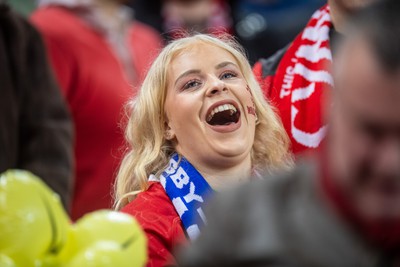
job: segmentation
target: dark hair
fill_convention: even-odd
[[[392,72],[400,68],[400,0],[381,0],[361,10],[352,17],[349,21],[349,35],[360,35],[365,38],[370,44],[382,66],[388,71]]]

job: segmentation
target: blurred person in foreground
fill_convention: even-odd
[[[334,70],[335,86],[328,115],[330,127],[317,161],[304,163],[289,173],[267,177],[262,181],[253,183],[220,197],[218,201],[210,204],[207,227],[199,238],[183,257],[181,266],[321,266],[399,266],[400,262],[400,15],[400,4],[397,0],[381,1],[362,11],[352,19],[346,31],[348,36],[339,48]]]
[[[218,38],[200,34],[195,36],[178,39],[167,46],[156,59],[149,71],[138,96],[133,103],[130,119],[126,131],[126,137],[131,147],[123,161],[117,178],[116,189],[117,207],[130,214],[134,215],[148,236],[149,258],[148,266],[163,266],[175,264],[174,250],[179,245],[195,239],[199,234],[206,220],[203,211],[209,197],[218,191],[249,179],[253,175],[263,171],[270,171],[291,166],[291,156],[288,152],[288,138],[277,116],[269,104],[263,99],[261,90],[252,73],[251,68],[239,45],[229,36]]]
[[[10,169],[23,169],[31,171],[42,178],[45,183],[58,193],[65,208],[69,210],[72,192],[73,156],[72,146],[73,140],[72,122],[65,102],[62,97],[48,62],[43,42],[38,32],[23,18],[12,11],[4,1],[0,0],[0,112],[0,173]]]
[[[74,177],[74,187],[71,218],[75,220],[88,212],[99,209],[112,207],[111,189],[121,157],[124,142],[122,130],[119,125],[122,118],[124,105],[136,92],[136,88],[141,82],[152,60],[158,52],[161,41],[159,36],[147,26],[137,22],[132,22],[129,10],[116,0],[39,0],[39,9],[32,14],[31,20],[38,28],[44,37],[47,48],[63,94],[69,105],[73,118],[75,134],[75,161],[76,171]]]
[[[335,45],[342,39],[344,24],[359,9],[379,0],[328,0],[326,5],[314,13],[304,30],[287,46],[279,51],[268,59],[260,59],[252,69],[259,80],[265,95],[277,108],[292,143],[292,151],[296,154],[304,152],[314,152],[320,145],[327,132],[327,126],[324,122],[322,115],[324,94],[329,94],[333,86],[333,81],[331,73],[331,68],[336,56]]]

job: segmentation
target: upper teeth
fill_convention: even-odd
[[[231,110],[231,114],[235,113],[238,110],[231,104],[225,104],[218,106],[213,109],[207,118],[207,121],[210,121],[214,115],[215,114],[219,112],[225,111],[227,110]]]

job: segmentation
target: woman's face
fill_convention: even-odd
[[[176,144],[176,150],[194,164],[209,164],[221,167],[238,164],[244,160],[250,161],[250,153],[254,140],[256,114],[252,96],[237,61],[230,53],[216,46],[204,43],[199,43],[180,53],[172,60],[168,73],[168,84],[165,105],[165,111],[169,131]]]

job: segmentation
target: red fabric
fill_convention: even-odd
[[[298,35],[288,49],[279,64],[275,74],[262,79],[262,67],[260,63],[255,64],[253,71],[256,77],[258,78],[265,95],[277,108],[285,128],[292,142],[292,149],[294,153],[298,153],[317,148],[322,140],[326,128],[323,122],[321,108],[324,92],[332,85],[321,79],[313,80],[309,78],[309,71],[297,71],[303,66],[312,71],[323,71],[329,77],[331,59],[322,58],[314,62],[298,54],[300,48],[317,48],[309,54],[312,56],[330,54],[329,38],[322,41],[318,39],[306,38],[305,32],[311,33],[312,37],[321,37],[321,32],[327,33],[329,37],[329,30],[332,26],[330,19],[328,6],[325,6],[313,15],[303,32]]]
[[[121,148],[124,143],[123,132],[120,126],[123,108],[127,100],[134,95],[135,91],[132,86],[126,80],[121,66],[107,43],[99,33],[95,31],[72,12],[65,8],[53,6],[37,10],[32,16],[31,20],[43,35],[51,61],[61,88],[72,114],[75,128],[75,182],[71,216],[74,221],[87,212],[112,206],[112,200],[111,195],[113,179],[121,157]],[[140,74],[144,77],[144,71],[149,65],[159,48],[160,38],[148,28],[135,22],[130,33],[130,42],[132,46],[135,66]]]
[[[276,75],[271,75],[264,77],[263,76],[263,67],[261,63],[262,62],[256,62],[254,66],[253,67],[253,71],[254,75],[261,87],[264,93],[265,97],[269,99],[271,101],[273,101],[274,105],[277,105],[276,100],[273,100],[274,97],[271,94],[273,83],[275,76]]]
[[[150,267],[157,267],[176,264],[173,254],[174,248],[187,242],[182,225],[181,221],[171,201],[160,183],[151,183],[147,191],[141,193],[131,202],[122,209],[122,212],[124,212],[134,216],[143,228],[148,238],[148,250],[149,260],[147,266]]]

